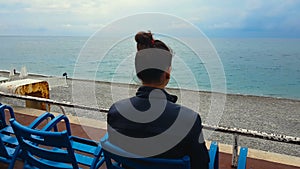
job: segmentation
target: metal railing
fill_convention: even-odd
[[[256,138],[278,142],[288,143],[291,144],[300,145],[300,139],[299,137],[295,137],[282,135],[263,132],[245,129],[238,128],[234,128],[218,126],[213,126],[205,124],[203,124],[203,129],[209,130],[213,130],[219,132],[231,134],[233,135],[233,139],[232,158],[232,166],[235,167],[237,166],[238,150],[238,144],[239,136],[243,136]],[[104,108],[98,108],[82,105],[81,105],[74,103],[62,101],[57,101],[49,99],[35,97],[29,96],[19,95],[1,92],[0,91],[0,96],[18,99],[25,100],[41,102],[51,105],[55,105],[59,107],[66,116],[66,113],[63,107],[77,108],[87,110],[97,111],[105,113],[108,113],[108,109]]]

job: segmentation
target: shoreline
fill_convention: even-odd
[[[257,95],[248,94],[234,93],[225,93],[209,91],[201,90],[185,89],[181,89],[173,87],[168,87],[165,89],[176,90],[181,90],[193,92],[199,92],[203,93],[212,94],[212,93],[225,95],[230,96],[235,96],[254,97],[265,98],[276,99],[285,100],[296,101],[300,101],[300,98],[290,98],[275,96]],[[126,85],[139,86],[139,84],[130,84],[119,82],[113,82],[97,80],[85,79],[77,78],[73,78],[69,77],[66,79],[73,81],[71,80],[80,81],[84,81],[100,83],[112,84],[121,85]],[[28,73],[28,76],[31,77],[35,77],[39,78],[44,77],[42,78],[55,77],[64,77],[62,76],[55,76],[43,74],[33,73]],[[9,74],[11,72],[7,70],[0,70],[0,76],[3,74],[7,74],[7,78]],[[18,71],[17,74],[19,75]]]

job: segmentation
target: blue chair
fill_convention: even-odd
[[[10,147],[5,141],[2,141],[2,139],[7,139],[5,140],[9,139],[4,137],[8,137],[7,136],[0,133],[0,139],[1,137],[0,142],[0,161],[6,163],[10,163],[12,158],[15,151],[15,148]]]
[[[12,107],[7,105],[0,105],[0,124],[2,127],[0,130],[2,141],[7,142],[5,143],[17,146],[18,145],[17,140],[14,136],[13,138],[14,132],[11,126],[6,121],[6,112],[9,112],[9,116],[10,115],[8,119],[15,118],[15,115]],[[45,112],[45,113],[36,118],[28,127],[32,128],[36,128],[37,127],[44,121],[48,120],[49,118],[52,119],[55,117],[54,115],[48,112]],[[57,127],[56,127],[52,129],[56,131],[57,131]]]
[[[8,158],[9,157],[11,153],[9,152],[14,152],[12,148],[16,147],[18,144],[17,139],[12,135],[14,134],[12,129],[11,126],[6,123],[6,113],[8,112],[10,116],[8,117],[11,118],[15,118],[14,112],[12,108],[12,107],[5,105],[0,105],[0,134],[1,142],[2,142],[0,146],[2,147],[0,148],[2,153],[0,155],[2,157]],[[7,152],[5,152],[3,151],[7,150]],[[1,145],[4,144],[4,146]]]
[[[72,136],[71,134],[71,130],[69,121],[67,117],[63,115],[59,115],[46,124],[40,131],[40,132],[49,133],[61,133],[61,135],[65,135],[62,137],[66,137],[68,138],[64,143],[64,147],[70,149],[69,153],[64,155],[69,156],[75,156],[75,163],[90,167],[92,169],[98,168],[104,163],[104,159],[102,157],[102,147],[97,142],[85,138],[81,138],[76,136]],[[57,130],[58,126],[57,128],[58,123],[62,122],[63,121],[65,122],[66,130],[62,131],[61,132]],[[56,145],[55,143],[51,143],[53,151],[54,152],[58,150],[61,151],[60,146],[62,145]],[[72,169],[73,166],[74,167],[73,161],[68,161],[68,162]],[[40,145],[40,143],[31,140],[31,142],[37,144],[35,145]],[[60,168],[59,166],[55,165],[53,165],[52,168]],[[62,163],[62,166],[66,166],[66,164],[64,164],[60,161],[58,159],[58,162]],[[55,132],[49,131],[53,129],[54,129],[56,128]],[[41,158],[44,159],[48,159],[46,157],[42,156]],[[34,163],[33,166],[34,166],[38,165]],[[48,167],[53,164],[48,164],[46,165],[50,165]],[[13,121],[11,121],[13,127]],[[19,124],[16,121],[15,124]],[[56,161],[53,158],[52,161]],[[21,151],[23,151],[22,148],[21,146]],[[34,130],[32,130],[36,132],[38,131]],[[44,152],[39,152],[42,153]],[[46,167],[48,166],[43,166]]]
[[[10,117],[11,118],[15,118],[14,112],[12,108],[12,107],[6,105],[2,105],[1,103],[0,108],[0,130],[4,132],[6,131],[7,132],[11,133],[12,131],[11,127],[6,123],[6,113],[8,110]]]
[[[237,169],[246,169],[246,163],[247,159],[248,149],[247,147],[242,147],[241,146],[239,155],[238,160],[238,164]]]
[[[18,123],[15,119],[11,119],[11,125],[14,131],[19,143],[20,148],[20,152],[19,156],[24,160],[24,168],[40,168],[44,169],[57,168],[70,168],[78,169],[79,167],[77,163],[75,155],[70,143],[68,135],[66,131],[60,132],[53,132],[31,129]],[[17,157],[16,152],[9,167],[9,168],[13,169]]]
[[[5,105],[0,105],[0,116],[2,129],[1,127],[0,132],[0,161],[5,163],[9,163],[12,161],[13,155],[19,150],[16,150],[18,143],[17,139],[14,134],[12,127],[6,123],[6,113],[9,112],[10,118],[15,118],[14,112],[12,108],[12,107]],[[47,112],[35,119],[28,127],[33,128],[35,128],[41,123],[45,120],[51,118],[52,120],[55,116],[51,114]],[[57,131],[57,128],[53,129]]]
[[[209,169],[218,169],[219,167],[219,148],[217,142],[213,141],[210,146],[209,153],[210,160],[209,165]]]
[[[84,165],[89,166],[92,168],[99,168],[104,162],[103,156],[102,153],[102,148],[99,142],[85,138],[80,137],[72,135],[71,130],[69,119],[64,115],[58,115],[46,125],[43,129],[43,130],[48,131],[52,129],[53,128],[57,128],[57,125],[63,121],[64,121],[65,126],[65,130],[66,130],[69,136],[69,139],[72,144],[72,148],[77,152],[83,154],[85,154],[85,158],[87,158],[89,158],[89,160],[80,160],[84,158],[79,158],[79,163]]]
[[[15,118],[15,116],[14,111],[12,107],[7,105],[0,105],[0,130],[2,133],[13,134],[13,131],[10,125],[6,121],[6,113],[8,110],[10,117],[7,119]],[[36,118],[29,126],[31,128],[36,128],[41,123],[49,118],[53,119],[55,116],[52,114],[48,112],[45,112],[45,113]],[[54,129],[57,130],[57,128]]]
[[[126,167],[138,169],[142,168],[149,169],[172,169],[189,169],[190,167],[190,159],[187,155],[182,158],[178,159],[172,159],[150,158],[143,158],[139,157],[136,155],[128,152],[113,144],[109,142],[108,138],[108,134],[107,134],[102,138],[101,143],[103,150],[104,156],[106,163],[107,168],[110,169],[122,169],[122,165],[126,164]],[[211,146],[211,151],[213,147],[213,153],[211,153],[210,154],[210,158],[217,159],[210,163],[214,164],[219,161],[218,160],[218,146],[216,142],[213,142]]]
[[[218,169],[219,167],[219,148],[217,144],[217,142],[212,142],[210,146],[209,154],[210,158],[209,169]],[[237,169],[246,169],[246,165],[248,149],[247,147],[241,147],[240,149],[240,153],[238,158],[238,162]]]
[[[134,154],[132,154],[116,146],[109,142],[107,138],[101,140],[101,144],[103,149],[104,157],[106,164],[107,169],[123,169],[122,165],[126,165],[126,167],[136,169],[190,169],[190,159],[187,155],[182,158],[178,159],[173,159],[151,158],[141,158]]]
[[[126,164],[126,167],[137,169],[189,169],[190,167],[190,159],[187,155],[182,158],[178,159],[172,159],[150,158],[141,158],[134,154],[128,152],[113,144],[109,142],[108,138],[108,134],[107,134],[101,139],[101,143],[102,147],[107,168],[110,169],[123,169],[122,165]],[[209,168],[212,169],[217,169],[219,165],[219,150],[217,142],[212,142],[210,146],[209,155],[210,159]]]

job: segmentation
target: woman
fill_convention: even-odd
[[[172,52],[168,46],[163,42],[159,40],[155,40],[150,32],[138,32],[135,37],[138,51],[135,58],[135,66],[138,78],[142,81],[142,85],[137,91],[136,96],[116,102],[111,107],[108,114],[108,131],[111,142],[130,152],[142,154],[146,154],[153,157],[166,158],[180,158],[187,155],[190,157],[191,165],[191,169],[204,169],[208,168],[209,158],[208,152],[205,143],[202,132],[202,124],[199,114],[186,107],[176,104],[177,97],[166,92],[165,88],[169,81],[171,73]],[[119,133],[132,138],[145,139],[145,145],[139,145],[133,141],[124,140],[119,137]],[[164,135],[164,139],[159,139],[152,148],[146,141],[149,138],[158,136],[159,135]],[[179,128],[173,132],[168,132],[176,124],[180,124]],[[161,151],[154,151],[158,146]],[[144,152],[153,152],[148,154]]]

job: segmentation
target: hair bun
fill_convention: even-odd
[[[153,42],[153,37],[151,32],[138,32],[135,36],[135,41],[139,44],[148,45],[146,46],[151,45],[152,40]]]
[[[137,43],[137,50],[139,51],[143,49],[152,48],[159,48],[171,52],[171,50],[165,43],[160,40],[154,40],[153,37],[152,33],[149,31],[150,32],[146,32],[140,31],[142,32],[138,32],[135,36],[135,40]]]

